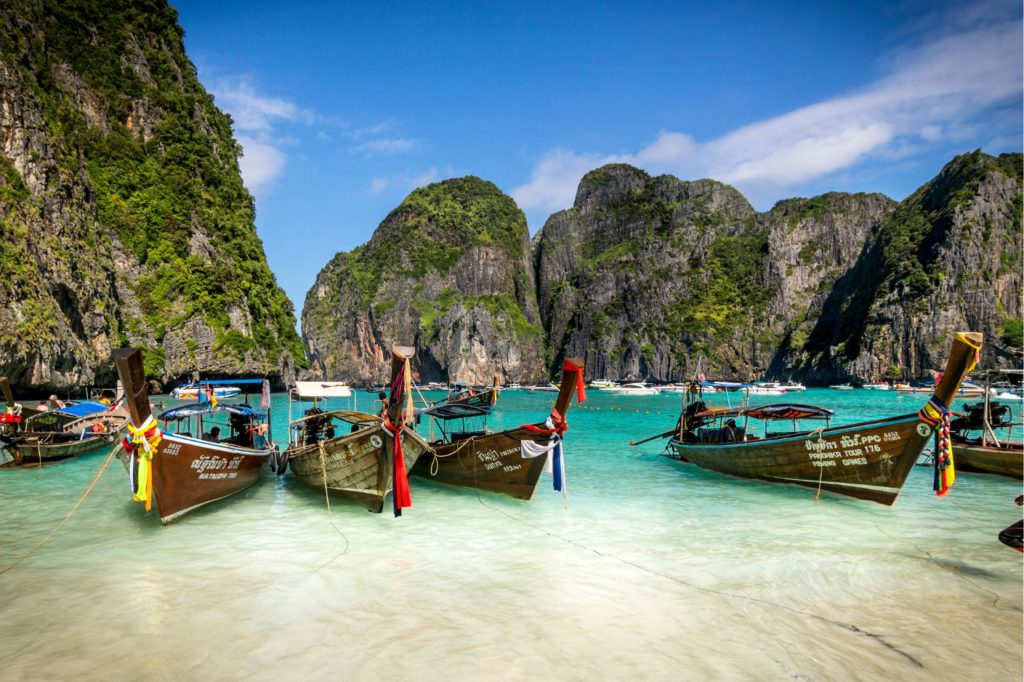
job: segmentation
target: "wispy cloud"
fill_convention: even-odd
[[[378,196],[389,190],[398,190],[402,192],[407,192],[425,185],[456,176],[460,174],[450,165],[442,167],[431,167],[419,172],[399,174],[390,176],[381,176],[373,178],[367,190],[368,195]]]
[[[1008,103],[1019,107],[1022,93],[1020,46],[1022,21],[973,9],[944,19],[944,29],[916,42],[916,46],[888,55],[889,74],[859,90],[742,127],[716,139],[700,142],[683,133],[666,131],[637,152],[612,155],[576,152],[563,148],[550,151],[536,164],[529,181],[516,188],[511,194],[527,213],[553,212],[572,204],[579,179],[590,169],[608,162],[630,163],[655,172],[669,172],[685,177],[711,177],[735,184],[746,193],[762,197],[775,196],[804,182],[849,169],[865,159],[907,155],[916,149],[967,136],[979,114]]]
[[[355,146],[351,149],[352,153],[363,154],[368,156],[381,154],[386,155],[404,153],[411,151],[417,148],[419,144],[417,140],[410,138],[381,138],[379,139],[373,139]]]

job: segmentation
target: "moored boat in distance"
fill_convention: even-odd
[[[618,395],[631,396],[639,396],[656,395],[660,393],[660,388],[649,385],[643,382],[636,382],[617,385],[603,390],[607,393]]]
[[[387,494],[393,491],[396,517],[410,501],[407,476],[419,457],[429,451],[426,441],[411,428],[411,372],[409,361],[415,350],[411,348],[397,346],[392,349],[391,369],[392,383],[387,412],[381,416],[349,410],[324,411],[316,406],[316,401],[328,397],[314,390],[292,393],[297,399],[314,399],[314,406],[301,417],[289,420],[289,443],[286,453],[293,474],[303,484],[354,500],[376,514],[382,512]],[[333,422],[335,418],[347,425],[340,434]]]
[[[1013,412],[1011,408],[998,402],[993,402],[987,379],[985,397],[981,403],[962,405],[963,413],[951,422],[950,428],[954,459],[957,468],[965,471],[1000,475],[1020,480],[1024,479],[1024,442],[1010,439],[1011,429],[1018,425],[1013,422]],[[1019,376],[1023,373],[1019,370],[995,370],[988,374],[1009,374]],[[996,429],[1006,431],[1006,437],[999,438]]]
[[[208,396],[211,394],[218,399],[238,396],[243,391],[238,386],[230,385],[237,382],[216,380],[194,383],[174,388],[169,395],[171,399],[180,400],[197,400],[201,392]]]
[[[159,415],[163,428],[152,411],[145,379],[142,351],[134,348],[115,349],[114,357],[125,392],[126,406],[130,414],[129,435],[122,442],[119,456],[128,471],[134,500],[144,503],[147,513],[155,503],[162,524],[168,524],[197,508],[240,492],[256,482],[268,466],[279,467],[279,451],[270,438],[269,421],[269,382],[257,379],[243,381],[261,385],[261,404],[266,413],[247,404],[223,403],[200,394],[200,401],[175,407]],[[224,439],[219,436],[222,427],[226,433]]]
[[[865,383],[860,387],[867,390],[871,390],[886,391],[893,389],[888,383],[880,382],[874,382],[870,383]]]
[[[609,388],[615,386],[615,383],[612,381],[604,379],[595,379],[591,380],[587,386],[588,388],[600,390]]]
[[[467,420],[486,419],[486,412],[467,405],[439,405],[420,412],[432,419],[441,431],[441,438],[431,443],[433,455],[421,457],[412,471],[414,475],[448,484],[499,493],[526,500],[532,498],[549,455],[560,464],[562,438],[567,428],[566,415],[575,391],[578,401],[584,400],[582,360],[574,358],[564,361],[562,377],[553,409],[545,422],[522,426],[495,433],[487,433],[483,427],[473,430],[466,429]],[[556,487],[562,484],[560,476],[564,469],[556,469]],[[450,426],[458,421],[461,430],[456,431]]]
[[[829,386],[830,389],[837,390],[852,390],[855,388],[851,384],[847,383],[842,384],[838,384]]]
[[[774,405],[746,408],[708,408],[697,398],[683,412],[669,446],[676,458],[721,473],[773,482],[790,483],[890,505],[894,503],[910,470],[939,423],[949,416],[949,406],[963,378],[976,362],[982,341],[982,334],[969,332],[956,334],[942,380],[928,404],[918,413],[842,426],[807,429],[796,426],[799,419],[827,419],[829,412],[812,406],[792,405]],[[752,435],[747,429],[750,418],[766,423],[763,435]],[[789,430],[770,433],[767,424],[789,421],[794,425]],[[742,427],[735,420],[743,418]]]
[[[533,392],[558,392],[559,388],[553,384],[546,385],[534,385],[523,387],[525,390]]]
[[[35,414],[23,422],[23,427],[11,446],[16,463],[44,462],[60,460],[91,453],[112,445],[128,423],[128,414],[123,410],[98,403],[84,402],[69,402],[66,407]]]

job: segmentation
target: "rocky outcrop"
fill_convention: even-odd
[[[242,184],[237,162],[240,149],[231,136],[230,119],[217,109],[196,78],[195,69],[185,55],[175,11],[162,2],[104,2],[85,7],[53,0],[17,0],[0,5],[0,166],[0,371],[21,387],[47,388],[112,382],[111,348],[131,344],[146,349],[147,374],[165,380],[194,373],[283,375],[305,362],[290,303],[276,284],[255,231],[253,201]]]
[[[490,383],[496,376],[499,381],[533,381],[544,375],[543,337],[535,296],[535,287],[525,218],[514,202],[494,185],[472,176],[439,182],[416,190],[381,223],[368,243],[348,253],[338,253],[319,274],[302,311],[302,329],[314,371],[323,377],[361,383],[384,381],[389,347],[395,343],[415,346],[414,370],[421,381],[459,380],[477,384]]]
[[[553,359],[576,354],[587,359],[588,376],[612,379],[680,380],[700,367],[708,374],[746,379],[755,377],[796,378],[821,383],[851,378],[914,377],[942,364],[952,330],[971,329],[986,333],[985,363],[1019,363],[1021,314],[1021,155],[994,158],[978,152],[954,159],[935,180],[898,205],[883,195],[831,193],[809,199],[789,199],[759,215],[735,189],[710,180],[684,182],[670,176],[652,177],[630,166],[610,165],[591,172],[582,179],[573,208],[551,216],[534,242],[539,304]]]
[[[942,366],[954,331],[968,329],[985,333],[981,367],[1020,366],[1023,341],[1021,328],[1022,306],[1022,154],[1006,154],[996,158],[978,151],[955,158],[932,180],[921,187],[887,216],[841,287],[833,291],[827,303],[827,314],[820,317],[796,366],[813,375],[831,376],[844,373],[859,377],[920,376]]]

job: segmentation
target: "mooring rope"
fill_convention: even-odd
[[[346,535],[339,529],[334,520],[330,502],[329,492],[326,475],[325,450],[322,440],[318,441],[319,455],[326,504],[329,520],[332,526],[339,535],[344,539],[345,543],[344,549],[322,565],[321,564],[320,570],[339,557],[347,553],[350,544]]]
[[[95,486],[113,458],[120,446],[120,444],[112,449],[95,474],[90,482],[73,507],[49,534],[45,537],[25,554],[21,557],[1,570],[0,575],[4,574],[24,561],[49,542],[52,538],[70,519],[78,509]]]

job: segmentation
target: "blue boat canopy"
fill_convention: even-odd
[[[110,407],[108,405],[94,401],[80,401],[67,405],[63,408],[51,411],[80,418],[106,411]]]
[[[168,410],[159,415],[158,418],[163,421],[175,421],[182,420],[199,415],[220,413],[225,412],[229,414],[238,415],[260,419],[267,417],[265,412],[246,405],[226,404],[220,403],[214,408],[207,401],[199,403],[191,403]]]
[[[203,380],[196,383],[195,382],[180,386],[179,388],[200,388],[208,386],[228,386],[251,385],[262,385],[264,379],[234,379],[212,380]]]

